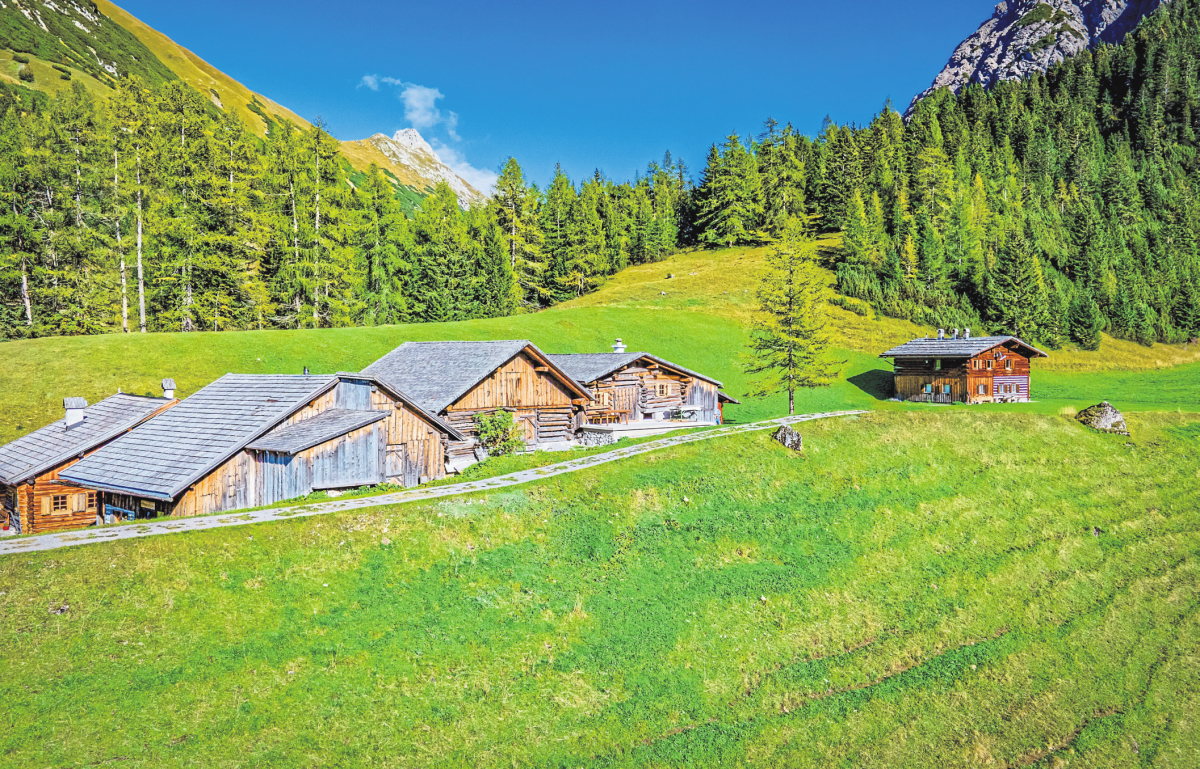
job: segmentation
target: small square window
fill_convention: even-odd
[[[985,385],[981,384],[979,385],[978,386],[978,394],[981,395],[985,395],[986,393],[985,389]]]
[[[950,394],[951,392],[951,386],[949,385],[944,385],[943,384],[942,389],[943,394]]]
[[[931,384],[927,384],[925,385],[924,386],[924,392],[927,393],[932,393],[932,386]]]
[[[97,492],[87,492],[87,510],[95,510],[97,506]]]
[[[989,360],[986,367],[989,370],[993,369],[993,361]]]
[[[51,512],[54,513],[67,512],[68,508],[68,495],[55,495],[52,497]]]
[[[1009,370],[1013,369],[1012,368],[1012,360],[1010,359],[1006,359],[1005,362],[1005,368]]]

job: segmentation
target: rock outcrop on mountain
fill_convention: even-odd
[[[391,138],[381,133],[364,140],[343,143],[343,152],[353,161],[359,155],[391,171],[402,183],[419,190],[430,190],[441,181],[446,181],[457,197],[461,206],[465,208],[485,202],[487,198],[459,176],[448,166],[442,162],[434,150],[415,129],[407,128],[396,132]]]
[[[909,111],[920,101],[938,89],[948,88],[956,93],[973,82],[990,87],[1001,81],[1022,79],[1037,71],[1045,71],[1054,64],[1100,43],[1118,43],[1148,14],[1170,0],[1008,0],[997,5],[994,14],[972,35],[960,44],[943,70],[935,79],[931,87],[914,98]]]

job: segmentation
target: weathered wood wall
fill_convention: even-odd
[[[717,394],[719,389],[715,384],[698,378],[676,373],[652,363],[646,366],[635,364],[615,372],[604,379],[592,383],[590,388],[597,400],[587,406],[587,422],[591,424],[625,424],[641,421],[645,414],[674,411],[684,406],[695,406],[701,409],[697,418],[704,421],[717,421],[720,413]]]
[[[21,484],[15,491],[16,513],[10,521],[14,524],[19,523],[19,529],[22,534],[43,533],[81,528],[95,523],[102,499],[99,493],[59,480],[59,473],[77,463],[79,458],[71,460],[48,472],[36,477],[33,484]],[[66,509],[58,512],[54,511],[54,497],[65,498]],[[5,493],[6,501],[9,495]]]

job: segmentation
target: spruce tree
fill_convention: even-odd
[[[1076,293],[1071,305],[1069,314],[1070,336],[1083,350],[1094,351],[1099,349],[1101,341],[1101,333],[1103,322],[1099,307],[1090,293],[1085,290]]]

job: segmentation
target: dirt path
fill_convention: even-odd
[[[400,504],[505,488],[598,466],[630,457],[680,445],[742,433],[767,430],[790,424],[867,413],[863,411],[842,411],[788,417],[743,425],[727,426],[708,431],[687,433],[546,466],[482,480],[345,500],[334,500],[290,507],[189,518],[172,518],[105,528],[49,534],[0,541],[0,556],[28,552],[43,551],[108,541],[148,537],[180,532],[199,531]]]

